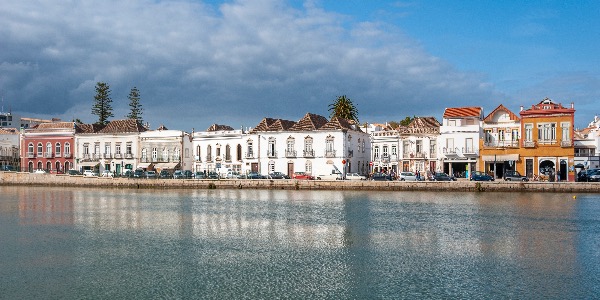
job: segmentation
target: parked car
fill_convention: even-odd
[[[411,172],[400,172],[398,176],[398,180],[403,181],[417,181],[417,178],[415,173]]]
[[[269,174],[269,178],[272,179],[289,179],[289,177],[285,174],[281,172],[273,172]]]
[[[303,180],[314,180],[314,177],[309,174],[308,174],[304,172],[294,172],[293,176],[292,174],[292,179]]]
[[[164,179],[169,179],[173,178],[173,177],[169,171],[165,170],[161,170],[159,174],[159,178]]]
[[[16,169],[12,166],[10,165],[6,165],[2,167],[2,170],[5,171],[13,171]]]
[[[470,180],[473,181],[494,181],[494,178],[490,175],[483,172],[477,171],[471,173]]]
[[[229,179],[240,179],[240,174],[238,172],[232,171],[228,171],[226,175],[226,178]]]
[[[104,170],[100,175],[102,177],[112,177],[110,178],[114,177],[114,173],[112,171],[108,170]]]
[[[143,169],[136,169],[133,174],[133,177],[136,178],[141,178],[145,177],[145,173]]]
[[[194,178],[195,174],[190,170],[184,170],[183,172],[184,178],[189,179]]]
[[[600,169],[595,168],[591,168],[586,170],[582,170],[578,173],[578,177],[577,181],[582,182],[589,182],[590,180],[590,176],[597,171],[599,171]]]
[[[518,171],[512,170],[508,170],[510,171],[505,171],[503,178],[506,181],[529,181],[529,180],[526,176],[522,176]]]
[[[82,175],[82,173],[77,170],[71,169],[72,170],[68,170],[67,173],[69,175]]]
[[[197,179],[204,179],[206,178],[206,174],[205,176],[204,172],[197,171],[196,173],[195,171],[194,178]]]
[[[366,180],[366,176],[358,174],[359,173],[347,173],[346,175],[346,179],[349,180]]]
[[[448,175],[445,173],[437,172],[433,174],[433,180],[436,181],[453,181],[453,179]]]
[[[157,178],[157,174],[156,171],[146,171],[145,174],[145,178],[150,179],[155,179]]]
[[[371,176],[371,180],[376,181],[392,181],[393,179],[391,175],[384,173],[375,173]]]
[[[262,179],[265,177],[259,173],[255,172],[252,172],[247,175],[247,179]]]
[[[175,170],[173,174],[173,178],[176,179],[184,179],[185,177],[184,173],[182,172],[184,171],[179,170]]]
[[[98,176],[98,173],[97,173],[92,170],[84,170],[83,175],[87,177]]]
[[[600,182],[600,169],[593,169],[593,171],[592,172],[588,174],[587,181],[590,182]]]
[[[135,172],[129,169],[127,169],[123,174],[122,176],[125,177],[133,177],[134,173]]]
[[[38,174],[45,174],[47,173],[46,170],[40,169],[35,170],[33,173]]]

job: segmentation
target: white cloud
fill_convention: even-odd
[[[357,103],[362,121],[381,121],[399,119],[409,115],[432,115],[439,118],[445,106],[478,105],[493,95],[493,87],[480,75],[459,72],[441,59],[427,54],[416,41],[407,38],[401,30],[388,25],[368,22],[352,23],[344,16],[323,10],[313,3],[308,3],[300,10],[276,0],[236,1],[216,7],[192,1],[110,1],[16,1],[0,6],[0,37],[3,42],[3,50],[0,54],[0,87],[15,110],[27,113],[79,118],[90,122],[96,120],[89,113],[94,93],[93,85],[98,81],[108,82],[112,89],[115,111],[123,112],[127,109],[126,97],[131,87],[136,86],[140,89],[145,110],[144,118],[153,125],[164,124],[168,127],[188,130],[193,127],[203,129],[214,123],[253,126],[266,116],[298,120],[308,111],[327,115],[327,105],[338,95],[345,94]],[[86,113],[80,116],[71,116],[75,113]]]

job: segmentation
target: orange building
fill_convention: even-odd
[[[518,150],[519,160],[515,169],[531,178],[537,176],[551,180],[574,181],[575,174],[572,170],[574,159],[574,146],[573,142],[574,130],[574,118],[575,110],[572,102],[570,108],[566,108],[559,104],[555,103],[550,99],[546,98],[525,111],[521,106],[521,146]]]

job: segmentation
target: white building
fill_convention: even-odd
[[[600,168],[600,118],[596,115],[593,121],[589,123],[588,127],[581,130],[576,130],[574,140],[574,166],[582,166],[585,168]]]
[[[75,134],[75,141],[76,146],[75,155],[75,169],[94,169],[100,172],[107,170],[115,172],[117,174],[122,174],[127,170],[134,170],[139,166],[141,149],[139,149],[140,143],[140,134],[146,131],[145,127],[135,120],[131,119],[109,121],[107,125],[103,127],[96,125],[77,125],[85,130],[85,132]]]
[[[171,172],[176,169],[191,170],[193,166],[192,140],[189,133],[179,130],[168,130],[166,127],[162,126],[155,130],[148,130],[139,133],[140,138],[139,155],[140,159],[137,168],[160,170],[167,170]]]
[[[372,150],[373,172],[377,172],[390,171],[396,173],[403,171],[419,172],[422,176],[429,172],[434,172],[439,171],[438,150],[437,141],[441,124],[433,117],[416,117],[408,126],[400,126],[395,129],[387,128],[384,130],[376,131],[371,133],[372,145]]]
[[[8,170],[9,167],[15,170],[19,170],[20,160],[20,134],[18,130],[14,128],[0,128],[0,170]]]
[[[191,169],[195,172],[220,172],[220,170],[229,170],[242,173],[242,167],[244,163],[242,145],[243,130],[234,130],[231,126],[214,124],[205,131],[195,132],[192,133],[192,143],[194,160]]]
[[[370,151],[369,147],[370,143],[369,135],[361,130],[359,126],[348,120],[335,117],[328,121],[324,116],[308,113],[299,122],[277,119],[265,118],[253,129],[243,137],[244,160],[243,171],[267,174],[277,171],[286,174],[291,177],[294,172],[305,172],[314,176],[329,175],[333,172],[341,172],[343,177],[347,172],[367,173],[369,169]]]
[[[477,164],[479,157],[479,140],[483,138],[482,119],[483,121],[483,108],[479,107],[462,107],[460,108],[446,108],[443,117],[443,122],[440,128],[440,136],[438,140],[438,149],[442,156],[443,171],[449,174],[457,177],[468,178],[469,174],[477,169]]]

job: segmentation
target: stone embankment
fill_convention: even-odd
[[[235,180],[157,179],[111,178],[75,176],[56,174],[38,174],[18,172],[0,172],[0,185],[9,185],[53,186],[74,187],[97,187],[146,189],[151,188],[167,189],[173,188],[210,189],[275,189],[298,190],[369,190],[392,191],[439,191],[494,192],[581,192],[600,193],[600,183],[574,182],[505,182],[501,180],[494,182],[473,182],[469,181],[443,182],[436,182],[424,181],[420,182],[380,181],[363,181],[277,180],[264,179],[260,180]]]

